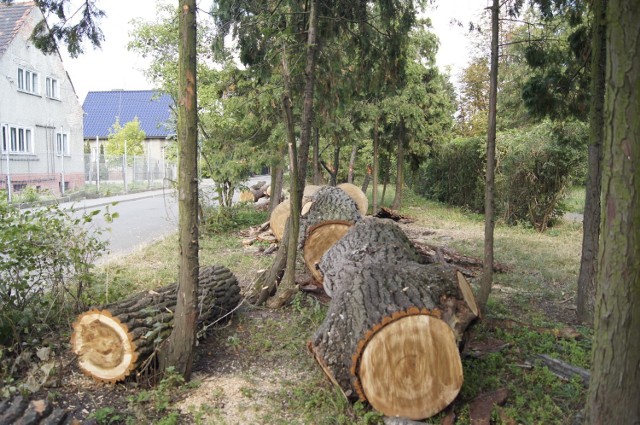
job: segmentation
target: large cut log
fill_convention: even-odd
[[[343,236],[351,225],[361,219],[361,215],[358,210],[355,201],[342,190],[334,187],[325,186],[316,193],[308,213],[301,220],[299,239],[299,245],[303,250],[304,261],[311,274],[317,282],[322,282],[322,276],[316,266],[326,251]]]
[[[321,259],[318,264],[319,272],[323,277],[323,286],[326,293],[330,296],[345,282],[342,276],[337,275],[341,269],[343,263],[363,261],[368,258],[380,262],[387,262],[394,263],[400,261],[421,263],[425,261],[408,238],[401,228],[391,221],[372,217],[363,217],[350,228],[348,232],[331,247]]]
[[[364,219],[351,228],[348,233],[323,256],[320,267],[324,274],[324,283],[332,289],[332,300],[325,320],[309,343],[310,350],[329,378],[350,398],[359,397],[387,416],[397,416],[413,419],[422,419],[436,414],[453,401],[461,387],[463,378],[459,348],[463,343],[466,329],[479,314],[471,289],[461,273],[440,264],[422,264],[415,249],[395,223],[387,220]],[[357,237],[363,242],[357,245]]]
[[[99,381],[114,382],[122,380],[140,367],[155,351],[171,332],[177,297],[177,283],[159,289],[136,294],[126,299],[81,314],[73,325],[74,331],[71,338],[72,351],[78,356],[80,370]],[[200,270],[198,289],[199,324],[204,325],[214,322],[232,311],[240,303],[240,291],[237,280],[230,270],[221,266],[210,266]]]
[[[367,214],[368,208],[368,199],[364,192],[358,187],[351,183],[343,183],[336,186],[346,192],[355,202],[361,215],[364,216]]]
[[[290,200],[285,200],[276,206],[276,208],[272,212],[270,218],[270,227],[271,231],[278,241],[282,240],[282,238],[287,220],[290,215]]]

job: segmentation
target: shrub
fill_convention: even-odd
[[[7,203],[5,199],[0,199],[0,254],[0,340],[0,344],[7,345],[20,342],[21,336],[28,335],[32,338],[36,337],[39,330],[60,323],[71,309],[81,310],[85,304],[85,288],[93,282],[92,266],[94,261],[105,251],[106,242],[99,240],[100,230],[89,230],[89,225],[100,210],[81,214],[66,212],[56,205],[22,211]],[[107,213],[107,218],[113,217]]]
[[[537,125],[524,130],[520,129],[499,133],[496,142],[496,211],[508,224],[527,223],[542,231],[552,224],[554,219],[563,213],[561,199],[572,182],[583,178],[587,152],[586,145],[588,135],[586,125],[578,122],[557,122],[545,121]],[[433,156],[422,168],[422,178],[416,189],[419,193],[436,200],[480,212],[484,210],[485,153],[486,139],[477,137],[456,139],[437,148]]]

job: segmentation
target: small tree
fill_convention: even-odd
[[[123,126],[121,126],[117,118],[111,129],[106,146],[106,152],[110,155],[123,155],[125,152],[125,143],[126,145],[126,153],[131,156],[144,154],[144,150],[143,143],[146,137],[145,133],[140,127],[140,123],[137,117],[132,121],[128,122]]]

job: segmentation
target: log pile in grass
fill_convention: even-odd
[[[452,402],[461,388],[463,380],[459,348],[464,339],[465,330],[479,314],[471,289],[462,274],[439,264],[422,264],[420,256],[401,230],[391,221],[365,217],[349,229],[345,236],[325,253],[319,267],[324,276],[324,284],[331,294],[332,300],[325,320],[308,345],[314,356],[332,382],[340,387],[347,398],[365,400],[383,414],[411,419],[422,419],[436,414]]]
[[[45,399],[37,400],[30,400],[21,396],[17,396],[10,399],[0,401],[0,424],[41,424],[60,425],[69,423],[73,423],[72,413],[68,410],[58,408],[54,408],[51,402]]]
[[[126,299],[81,314],[73,325],[74,331],[71,338],[72,351],[78,356],[80,370],[97,380],[108,382],[116,382],[124,379],[143,365],[170,334],[173,326],[173,319],[177,298],[177,283],[159,289],[136,294]],[[219,266],[210,266],[200,270],[198,290],[199,324],[204,325],[214,322],[231,312],[240,302],[240,289],[236,278],[229,269]]]

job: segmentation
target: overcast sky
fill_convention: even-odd
[[[131,30],[130,21],[135,18],[151,21],[155,18],[156,3],[160,2],[167,3],[167,0],[97,0],[97,4],[108,16],[101,21],[101,28],[105,36],[102,48],[97,50],[87,47],[85,53],[75,60],[71,58],[63,51],[63,59],[80,101],[83,102],[88,91],[100,91],[116,89],[135,90],[152,89],[152,84],[146,80],[142,71],[145,67],[145,60],[127,50],[128,37]],[[439,37],[441,44],[437,58],[438,65],[442,68],[451,65],[453,77],[468,62],[468,43],[464,29],[450,24],[452,18],[465,22],[476,19],[487,5],[487,0],[436,0],[436,7],[427,12],[427,16],[431,17],[435,32]],[[198,0],[198,7],[208,10],[212,0]]]

